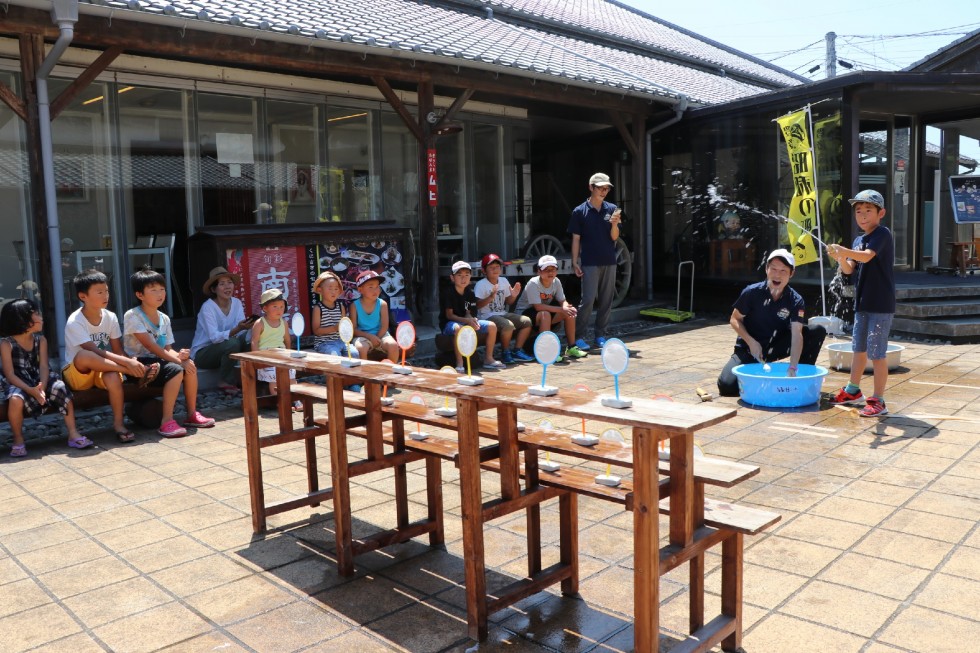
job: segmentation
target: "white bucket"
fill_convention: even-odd
[[[834,316],[813,316],[808,321],[808,326],[823,326],[826,330],[827,334],[832,336],[841,335],[844,333],[842,320],[838,317]]]
[[[839,371],[850,371],[852,358],[852,343],[848,342],[842,342],[826,345],[825,348],[829,355],[829,366],[832,370]],[[890,343],[887,345],[886,356],[887,364],[890,371],[894,370],[900,366],[901,362],[901,353],[905,347],[898,344]],[[873,371],[873,364],[871,360],[868,360],[865,367],[865,372],[869,373]]]

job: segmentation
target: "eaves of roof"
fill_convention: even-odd
[[[980,28],[927,55],[906,67],[903,71],[914,72],[924,72],[934,70],[950,60],[980,46]]]
[[[665,56],[670,44],[662,44],[659,51],[647,44],[626,47],[626,36],[612,34],[602,39],[586,38],[581,26],[559,33],[529,23],[523,26],[512,20],[489,19],[476,11],[495,3],[455,0],[421,3],[410,0],[361,0],[355,4],[338,0],[312,0],[304,4],[291,0],[201,0],[194,2],[159,0],[80,0],[79,12],[119,20],[139,21],[206,32],[218,32],[258,39],[403,58],[555,82],[603,93],[613,93],[671,105],[685,101],[692,106],[705,106],[762,93],[797,81],[789,77],[769,80],[748,70],[729,77],[720,65],[693,62],[692,55],[679,51],[672,57]],[[621,6],[601,0],[575,0],[570,3],[536,3],[541,5],[570,4],[586,9],[600,6],[666,30],[666,25],[624,10]],[[10,4],[47,10],[51,3],[44,0],[10,0]],[[706,44],[673,28],[686,42]]]

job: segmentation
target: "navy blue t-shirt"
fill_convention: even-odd
[[[588,200],[587,200],[573,210],[567,230],[569,234],[578,234],[580,238],[580,257],[582,266],[603,266],[616,264],[616,256],[615,243],[611,238],[611,224],[608,220],[616,209],[616,205],[603,201],[602,209],[597,211]]]
[[[446,324],[450,321],[446,314],[446,309],[451,308],[457,317],[476,317],[477,313],[477,299],[472,285],[468,285],[462,294],[456,291],[455,286],[452,285],[441,294],[439,318],[439,325],[440,331],[445,328]]]
[[[871,250],[875,252],[875,257],[866,263],[856,262],[855,310],[873,313],[896,313],[896,291],[894,273],[894,240],[891,232],[885,225],[880,225],[870,233],[857,236],[851,248],[857,251]]]
[[[805,304],[801,295],[788,286],[784,289],[778,300],[773,300],[772,295],[767,285],[767,280],[747,286],[742,292],[733,306],[744,316],[743,324],[750,335],[762,345],[763,351],[767,349],[766,345],[778,336],[781,331],[789,329],[792,322],[805,323]],[[748,344],[739,336],[735,346],[748,349]]]

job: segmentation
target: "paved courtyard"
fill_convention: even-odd
[[[109,429],[89,434],[98,445],[86,451],[69,450],[61,440],[29,444],[29,458],[0,460],[0,651],[89,652],[338,652],[401,651],[612,652],[632,649],[632,515],[611,504],[580,497],[581,594],[563,598],[555,587],[492,616],[491,639],[478,647],[466,634],[459,500],[456,470],[444,462],[447,546],[432,550],[423,538],[358,558],[355,577],[339,577],[334,563],[333,523],[329,504],[272,517],[266,534],[252,535],[241,411],[230,405],[213,413],[219,424],[183,439],[165,440],[145,429],[133,445],[118,444]],[[980,637],[980,345],[906,344],[901,368],[890,377],[886,398],[891,412],[910,416],[869,420],[831,407],[784,411],[755,409],[717,396],[713,401],[739,407],[737,417],[701,432],[698,442],[708,455],[757,464],[762,473],[730,490],[708,489],[709,496],[780,512],[783,521],[759,536],[746,538],[744,648],[748,653],[970,651]],[[727,324],[697,320],[681,325],[652,323],[624,338],[634,354],[620,387],[625,396],[667,395],[677,402],[697,404],[696,386],[716,393],[714,378],[732,350],[733,334]],[[527,569],[522,549],[523,515],[495,521],[487,529],[488,586],[504,586]],[[389,527],[394,519],[393,485],[387,473],[353,479],[354,537]],[[305,492],[303,446],[299,443],[265,450],[267,501]],[[661,579],[662,651],[668,651],[687,624],[687,573],[684,565]],[[579,382],[608,393],[613,385],[596,356],[549,368],[549,382],[565,389]],[[408,480],[415,518],[424,515],[424,463],[414,463]],[[552,502],[541,518],[546,560],[557,552],[557,512]],[[717,611],[719,555],[708,555],[708,613]],[[541,368],[526,364],[491,375],[536,382]],[[319,438],[321,476],[330,470],[326,439]],[[823,390],[839,388],[847,374],[832,371]],[[276,416],[267,410],[261,416],[265,433],[275,430]],[[581,423],[555,421],[557,426],[577,431]]]

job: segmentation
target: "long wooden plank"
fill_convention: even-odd
[[[756,534],[778,522],[781,518],[779,514],[720,501],[705,497],[704,504],[704,524],[716,528],[726,529],[749,535]],[[661,514],[670,514],[672,508],[669,497],[660,501],[659,510]]]
[[[495,597],[487,603],[487,613],[492,614],[545,589],[570,577],[574,570],[571,566],[560,563],[556,563],[529,578],[521,579],[495,591]]]

